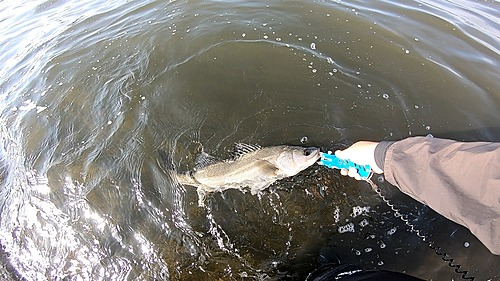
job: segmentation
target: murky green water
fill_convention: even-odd
[[[257,143],[264,146],[286,144],[317,146],[330,151],[361,139],[380,140],[427,134],[464,140],[500,141],[500,3],[496,1],[339,1],[4,1],[0,2],[0,141],[1,185],[0,196],[0,241],[4,251],[2,261],[11,276],[32,280],[301,280],[313,269],[339,256],[342,260],[364,266],[404,272],[429,280],[458,280],[459,276],[398,219],[367,185],[339,177],[338,172],[314,166],[294,177],[281,181],[257,196],[235,190],[210,195],[205,208],[198,207],[195,188],[175,185],[157,156],[160,149],[169,152],[181,172],[191,169],[199,149],[224,159],[234,142]],[[500,278],[499,257],[491,254],[467,231],[401,194],[395,188],[381,182],[383,188],[406,214],[473,276],[483,280]]]

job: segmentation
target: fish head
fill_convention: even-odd
[[[284,176],[291,176],[296,174],[312,165],[317,162],[320,157],[320,149],[315,147],[311,147],[285,146],[283,150],[279,156],[276,160],[276,164]]]

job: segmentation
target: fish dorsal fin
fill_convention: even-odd
[[[248,153],[256,151],[261,149],[262,147],[258,145],[254,145],[242,143],[235,143],[234,146],[232,154],[232,159],[235,160],[239,158]]]
[[[207,166],[221,162],[220,160],[212,156],[205,152],[202,152],[196,157],[195,162],[195,170],[207,167]]]

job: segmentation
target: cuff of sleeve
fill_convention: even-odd
[[[380,169],[383,170],[384,170],[384,165],[387,149],[396,141],[382,141],[375,147],[374,154],[375,162]]]

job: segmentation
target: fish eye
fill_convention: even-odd
[[[312,152],[311,149],[304,149],[303,154],[305,155],[303,156],[307,156],[311,155]]]

